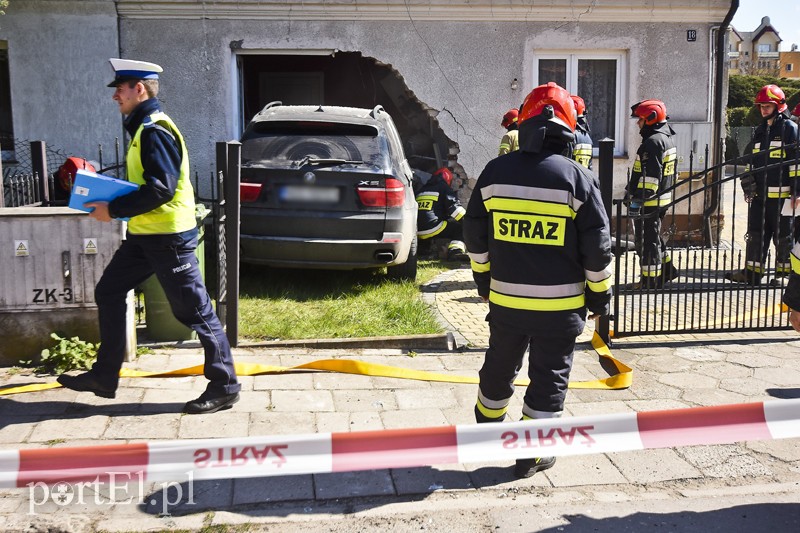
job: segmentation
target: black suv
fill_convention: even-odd
[[[286,106],[274,101],[253,117],[242,136],[241,199],[241,261],[281,267],[294,266],[313,268],[346,269],[386,267],[389,278],[414,280],[417,275],[416,230],[417,205],[412,188],[412,172],[405,158],[400,139],[392,119],[381,106],[371,109],[325,106]]]

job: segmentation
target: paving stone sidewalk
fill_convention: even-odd
[[[82,504],[63,505],[27,488],[0,490],[0,531],[60,530],[69,531],[134,531],[201,528],[216,525],[246,524],[289,528],[289,524],[308,523],[312,531],[326,519],[358,512],[388,515],[426,505],[481,507],[502,498],[536,497],[540,505],[555,502],[636,502],[646,499],[690,500],[699,494],[736,498],[734,487],[750,487],[750,492],[800,501],[800,447],[796,439],[565,457],[552,469],[525,480],[514,480],[508,464],[487,459],[486,463],[343,473],[193,482],[191,496],[175,492],[186,489],[145,482],[130,502],[105,490]],[[472,424],[477,386],[315,372],[297,373],[243,377],[242,400],[231,410],[203,416],[180,415],[182,403],[197,396],[206,387],[204,377],[123,379],[116,400],[60,389],[0,397],[0,449],[54,448],[160,440],[302,434]],[[667,337],[616,341],[612,347],[613,355],[633,368],[633,385],[627,390],[570,390],[565,415],[597,415],[771,400],[800,397],[800,336],[787,332],[763,334]],[[423,293],[435,305],[443,321],[464,339],[462,351],[429,351],[413,353],[400,349],[236,348],[234,357],[241,362],[291,366],[326,358],[347,358],[413,369],[469,376],[477,376],[486,344],[485,305],[476,296],[468,269],[457,269],[438,277]],[[161,371],[197,365],[202,359],[198,348],[160,349],[127,365],[135,369]],[[590,329],[581,338],[572,380],[594,379],[607,376],[588,342]],[[54,380],[2,369],[0,387]],[[520,415],[522,391],[517,392],[509,409],[512,417]]]

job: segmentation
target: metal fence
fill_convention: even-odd
[[[745,251],[749,239],[759,238],[757,242],[764,242],[764,234],[747,236],[748,205],[740,184],[743,178],[774,169],[786,170],[786,166],[798,164],[798,159],[775,158],[775,163],[750,171],[742,157],[696,172],[691,171],[671,189],[675,199],[658,213],[631,215],[620,200],[613,200],[613,217],[615,252],[615,281],[612,336],[619,337],[631,335],[789,329],[787,309],[780,302],[787,278],[775,268],[775,252],[769,252],[765,263],[766,269],[758,284],[736,283],[725,278],[726,273],[743,270],[746,262]],[[679,274],[677,278],[659,288],[643,288],[640,283],[640,263],[635,226],[643,223],[647,216],[663,216],[662,235],[667,244],[666,251]],[[781,147],[782,153],[797,153],[797,145]],[[784,213],[794,217],[795,211],[789,200],[783,200],[789,205]],[[789,235],[775,235],[774,242],[793,237]]]
[[[2,162],[2,179],[0,183],[0,207],[47,206],[66,205],[75,175],[59,173],[60,168],[70,156],[63,150],[47,146],[44,141],[16,141],[14,152],[14,160]],[[110,162],[108,152],[100,143],[95,160],[81,159],[87,167],[110,176],[124,178],[124,165],[120,163],[120,140],[115,138]],[[104,167],[104,158],[109,165]]]

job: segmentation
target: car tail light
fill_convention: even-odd
[[[386,178],[384,187],[373,187],[361,186],[356,189],[360,200],[364,206],[373,207],[401,207],[404,203],[405,195],[404,186],[402,182],[394,178]]]
[[[262,188],[263,184],[259,183],[240,183],[240,202],[253,202],[257,201],[261,193]]]

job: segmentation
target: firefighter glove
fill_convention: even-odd
[[[751,198],[756,196],[757,188],[755,177],[752,174],[743,176],[741,179],[741,186],[743,191],[746,198]]]

